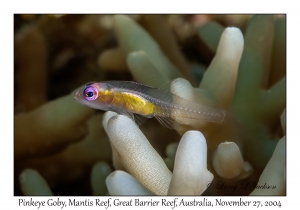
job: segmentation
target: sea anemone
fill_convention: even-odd
[[[237,24],[242,30],[236,27],[228,27],[228,22],[221,22],[227,27],[222,26],[216,16],[205,16],[143,15],[133,16],[117,15],[96,16],[66,15],[61,17],[47,16],[33,16],[34,23],[24,27],[17,32],[15,44],[16,78],[15,131],[15,176],[20,178],[15,181],[24,195],[57,195],[64,194],[64,188],[84,180],[77,191],[78,194],[113,195],[285,195],[285,119],[286,93],[285,64],[286,60],[285,41],[285,18],[271,15],[254,15],[249,21],[249,15]],[[92,80],[131,79],[130,73],[137,82],[154,87],[159,87],[168,83],[172,92],[186,99],[212,107],[226,110],[226,119],[220,124],[197,120],[186,120],[184,125],[177,119],[176,133],[151,120],[139,127],[127,117],[112,112],[98,113],[94,110],[76,103],[73,99],[73,90],[83,84]],[[275,190],[263,190],[258,187],[263,183],[273,186],[277,186]],[[32,54],[26,53],[26,44],[33,42]],[[31,69],[32,80],[24,81],[24,75],[28,74]],[[69,83],[63,77],[71,77]],[[114,35],[117,39],[117,48],[114,40]],[[268,179],[271,173],[274,179]],[[17,189],[14,194],[21,194]],[[115,33],[112,37],[111,27]],[[46,43],[52,46],[51,51]]]

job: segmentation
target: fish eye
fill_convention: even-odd
[[[86,100],[90,101],[95,100],[98,96],[98,90],[97,92],[96,88],[89,86],[91,87],[86,87],[84,91],[84,94],[83,94]]]

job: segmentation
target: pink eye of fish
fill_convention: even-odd
[[[98,92],[94,87],[88,86],[90,87],[86,87],[84,91],[84,96],[86,100],[90,101],[95,100],[98,96]]]

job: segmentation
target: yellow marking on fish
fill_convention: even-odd
[[[148,115],[153,114],[155,107],[156,106],[152,103],[137,95],[131,93],[114,91],[110,90],[105,90],[100,92],[102,102],[109,103],[117,107],[122,107],[129,111],[137,114]]]

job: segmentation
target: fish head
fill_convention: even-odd
[[[111,89],[109,85],[105,83],[90,83],[84,86],[83,86],[76,91],[74,95],[74,99],[78,102],[89,107],[106,111],[109,110],[109,106],[113,97],[112,95],[108,95]]]

